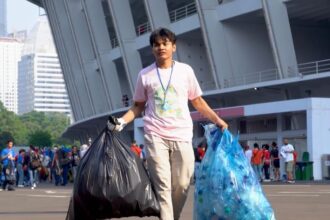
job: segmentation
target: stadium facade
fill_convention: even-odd
[[[171,28],[178,36],[178,46],[175,58],[192,66],[204,92],[203,96],[214,110],[229,122],[231,129],[234,133],[239,130],[241,139],[244,144],[277,142],[281,144],[284,137],[288,138],[298,151],[300,161],[303,152],[308,151],[313,162],[314,179],[322,179],[322,156],[330,153],[329,139],[330,133],[330,92],[328,87],[330,80],[330,4],[325,0],[195,0],[28,0],[45,8],[48,16],[62,67],[75,121],[63,135],[86,142],[88,137],[95,138],[105,125],[106,117],[110,114],[120,115],[128,109],[127,104],[131,100],[137,75],[140,69],[152,63],[153,58],[148,41],[150,32],[160,26]],[[139,142],[143,141],[142,120],[138,119],[126,129],[127,138],[134,138]],[[200,124],[204,122],[204,118],[192,110],[192,117],[195,121],[194,140],[197,144],[202,132]]]

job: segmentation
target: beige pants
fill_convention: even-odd
[[[156,195],[160,204],[161,220],[178,220],[187,197],[191,179],[194,171],[194,155],[191,142],[172,141],[163,139],[159,137],[145,134],[145,138],[146,150],[148,167],[150,174],[151,180],[154,186]]]

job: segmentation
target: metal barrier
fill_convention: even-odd
[[[318,74],[324,72],[330,71],[330,59],[328,59],[319,61],[305,63],[299,64],[298,65],[298,71],[302,76],[305,75]]]
[[[193,2],[187,5],[174,10],[169,13],[171,22],[174,22],[180,20],[197,13],[197,10],[195,2]]]
[[[237,86],[250,84],[268,81],[276,80],[280,79],[277,69],[268,69],[270,70],[265,70],[257,72],[245,74],[240,76],[234,77],[229,78],[224,80],[224,86],[225,88]]]
[[[224,86],[225,88],[244,85],[269,81],[276,80],[280,79],[278,69],[274,69],[264,70],[262,71],[246,74],[225,79],[224,82]],[[305,63],[298,64],[298,70],[292,67],[288,67],[287,74],[286,78],[301,77],[308,75],[318,74],[326,72],[330,72],[330,58],[325,60],[317,61]]]
[[[141,24],[136,27],[136,31],[137,35],[138,36],[142,35],[151,31],[151,27],[149,22],[144,22],[146,23]]]

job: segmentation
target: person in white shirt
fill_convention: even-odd
[[[248,145],[247,144],[244,148],[244,153],[248,161],[251,163],[252,153],[252,151]]]
[[[284,145],[281,148],[281,157],[284,159],[285,163],[285,171],[287,175],[287,179],[288,183],[294,183],[293,176],[293,171],[294,155],[293,157],[294,147],[290,144],[288,143],[288,139],[284,139],[283,141]]]

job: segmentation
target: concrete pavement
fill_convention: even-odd
[[[58,187],[48,184],[42,184],[34,190],[27,188],[19,188],[12,192],[4,191],[0,192],[0,220],[60,220],[65,219],[67,208],[72,190],[72,186],[62,187]],[[277,220],[326,220],[330,219],[330,184],[298,183],[292,185],[284,184],[264,184],[263,187],[268,198],[274,209]],[[192,220],[193,216],[193,186],[189,193],[189,197],[182,214],[181,220]],[[128,220],[155,220],[158,218],[121,218]]]

